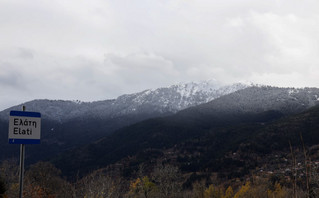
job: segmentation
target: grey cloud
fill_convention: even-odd
[[[18,51],[19,49],[18,53],[18,57],[24,59],[33,59],[34,57],[33,51],[29,49],[23,48],[19,48]]]
[[[1,68],[0,75],[0,86],[3,87],[9,87],[21,90],[25,88],[24,82],[24,78],[23,76],[19,70],[12,70],[12,65],[9,63],[0,63],[0,70]],[[2,92],[3,94],[5,93],[3,92]]]
[[[306,85],[319,86],[318,80],[319,75],[318,66],[319,62],[318,53],[319,16],[317,12],[319,5],[318,1],[276,0],[263,1],[247,0],[228,0],[222,1],[212,0],[184,1],[180,0],[128,1],[117,0],[67,1],[49,1],[31,0],[27,2],[19,1],[0,1],[0,24],[1,28],[0,47],[0,89],[12,94],[22,102],[31,98],[50,98],[92,100],[112,98],[122,94],[168,85],[179,82],[199,81],[214,78],[220,81],[233,82],[244,80],[260,83],[271,82],[275,85],[282,86]],[[20,93],[21,87],[28,91],[28,95]]]
[[[123,56],[112,54],[107,54],[105,57],[105,66],[108,68],[113,68],[113,71],[111,75],[115,75],[121,82],[125,84],[129,84],[136,91],[140,91],[144,89],[152,88],[163,85],[167,85],[176,81],[180,76],[180,72],[176,69],[174,64],[169,60],[161,56],[153,54],[145,53],[136,53]]]

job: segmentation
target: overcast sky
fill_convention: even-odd
[[[163,0],[15,0],[0,0],[0,110],[34,99],[61,99],[91,101],[115,98],[120,95],[157,87],[168,86],[175,83],[215,79],[224,83],[250,82],[280,86],[307,87],[305,86],[319,87],[319,0]]]

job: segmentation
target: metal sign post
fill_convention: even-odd
[[[25,150],[25,144],[20,144],[20,164],[19,181],[19,198],[22,198],[23,196],[23,189],[24,173],[24,166]],[[25,109],[25,106],[22,106],[22,110],[24,113]]]
[[[24,165],[25,149],[25,144],[20,144],[20,165],[19,180],[19,187],[20,185],[19,192],[19,198],[22,198],[23,196],[23,189],[24,173]]]
[[[10,144],[20,144],[20,161],[19,184],[20,185],[19,192],[19,198],[23,198],[23,186],[24,172],[25,150],[25,144],[40,144],[41,124],[41,114],[37,112],[25,112],[25,106],[23,106],[21,111],[11,111],[9,121],[9,133],[8,138]]]

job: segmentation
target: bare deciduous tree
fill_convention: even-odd
[[[18,197],[19,187],[18,180],[19,182],[19,168],[17,160],[13,159],[9,159],[11,160],[5,160],[1,163],[0,168],[0,177],[2,177],[4,181],[3,180],[6,190],[6,194],[10,197]]]
[[[182,176],[178,168],[174,166],[170,165],[164,165],[160,164],[155,167],[152,175],[155,182],[156,183],[162,198],[163,197],[171,198],[180,197],[181,195],[182,186],[181,184],[182,180]]]
[[[76,187],[76,191],[77,197],[89,197],[96,198],[94,197],[103,198],[117,198],[121,196],[121,188],[120,181],[114,179],[107,175],[103,172],[103,171],[99,170],[88,175],[77,182]]]
[[[74,191],[72,185],[65,180],[60,177],[61,171],[48,162],[38,162],[38,163],[31,165],[29,169],[26,171],[25,178],[25,184],[24,193],[26,197],[36,197],[38,196],[43,197],[48,197],[67,198],[74,197]]]

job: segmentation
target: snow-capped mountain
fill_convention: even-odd
[[[183,109],[193,106],[208,102],[223,95],[228,94],[247,87],[248,85],[238,83],[238,84],[223,86],[213,81],[204,81],[197,83],[190,83],[174,85],[164,88],[160,88],[152,90],[147,90],[137,93],[131,94],[127,94],[120,96],[116,99],[92,102],[69,101],[57,100],[35,100],[24,103],[28,111],[32,111],[41,112],[43,118],[63,122],[76,118],[92,117],[99,118],[114,118],[126,115],[137,115],[142,114],[147,117],[157,116],[160,114],[167,114],[174,113]],[[20,110],[22,105],[18,105],[5,110],[0,113],[0,118],[4,119],[8,119],[9,112],[12,110]]]
[[[208,113],[220,115],[225,114],[230,115],[238,113],[259,113],[269,111],[276,111],[280,112],[285,115],[299,113],[319,104],[319,88],[283,88],[267,86],[252,86],[245,89],[240,90],[230,94],[222,96],[217,99],[204,104],[199,105],[193,108],[186,109],[185,111],[190,111],[190,113],[194,109],[202,114]]]
[[[319,104],[318,98],[319,92],[319,88],[305,88],[301,89],[272,87],[268,86],[252,86],[217,98],[209,102],[185,109],[173,115],[160,118],[143,121],[127,127],[122,128],[106,137],[102,138],[95,142],[80,148],[71,151],[64,155],[56,165],[68,174],[71,172],[75,173],[83,171],[87,171],[87,167],[104,167],[124,157],[138,155],[143,152],[143,157],[134,158],[134,160],[138,159],[142,159],[150,153],[142,151],[165,149],[171,148],[174,152],[184,145],[189,149],[191,153],[196,153],[201,138],[202,139],[204,151],[209,157],[205,158],[209,160],[211,156],[219,158],[221,152],[228,146],[230,153],[234,148],[234,144],[239,145],[246,142],[247,138],[251,138],[251,144],[247,144],[243,148],[249,153],[254,149],[263,156],[265,152],[274,149],[268,145],[285,144],[289,148],[288,140],[295,139],[300,145],[299,132],[307,133],[310,128],[314,129],[311,135],[308,136],[308,140],[311,140],[311,136],[316,135],[313,123],[317,123],[318,113],[318,107],[314,108],[316,113],[311,116],[304,116],[310,114],[309,108]],[[263,132],[263,136],[256,136],[264,126],[268,130]],[[296,119],[293,116],[304,111],[306,113]],[[263,146],[264,150],[260,149],[259,145],[253,143],[258,140]],[[280,122],[289,116],[291,116],[289,122]],[[278,136],[278,131],[282,131],[286,136]],[[270,144],[262,139],[277,142],[274,144]],[[210,152],[205,152],[207,148],[211,148]],[[190,89],[181,89],[184,90],[193,90],[190,85]],[[182,149],[181,153],[185,153],[185,149]],[[213,160],[211,164],[215,164],[216,160]],[[295,137],[291,131],[295,131]],[[214,156],[211,154],[217,150]],[[187,162],[190,158],[185,158]],[[271,126],[270,123],[276,123]],[[298,131],[302,129],[307,131]],[[298,125],[302,127],[298,129]],[[205,168],[207,164],[205,160]]]
[[[303,111],[315,105],[319,104],[319,88],[306,88],[302,89],[288,88],[281,88],[266,86],[260,86],[237,84],[227,86],[223,86],[211,81],[208,82],[192,83],[173,85],[169,87],[143,91],[138,93],[122,95],[116,99],[92,102],[67,101],[57,100],[36,100],[25,103],[27,111],[34,111],[42,113],[43,122],[41,133],[41,149],[38,147],[33,147],[32,153],[29,157],[30,163],[32,160],[47,159],[66,150],[82,145],[97,141],[101,138],[118,132],[119,129],[137,123],[146,119],[168,115],[178,112],[176,115],[167,117],[166,120],[171,119],[173,117],[178,120],[186,119],[191,121],[194,117],[196,122],[202,119],[210,123],[212,118],[226,117],[240,114],[251,113],[259,113],[272,110],[287,115]],[[0,160],[12,156],[13,151],[7,143],[7,133],[0,133],[0,155]],[[21,110],[21,105],[0,112],[0,128],[3,132],[7,130],[8,120],[10,110]],[[142,132],[145,129],[141,127]]]
[[[146,112],[150,113],[154,112],[165,113],[174,113],[189,107],[198,105],[204,103],[208,102],[219,97],[236,91],[248,87],[248,85],[240,84],[236,84],[225,86],[221,86],[210,81],[204,81],[206,82],[196,83],[192,82],[192,83],[173,85],[169,87],[164,88],[160,88],[153,90],[147,90],[134,94],[124,95],[119,97],[114,101],[113,105],[117,106],[118,105],[124,107],[122,110],[117,113],[117,115],[131,113],[137,113]]]

